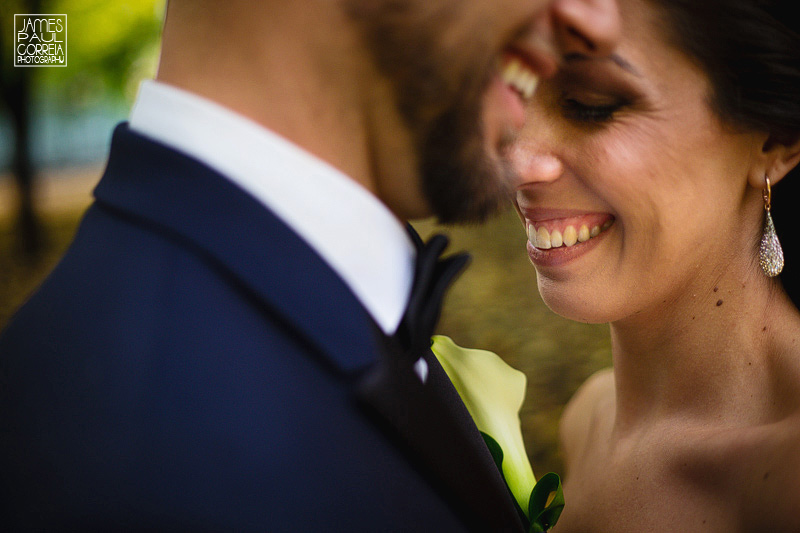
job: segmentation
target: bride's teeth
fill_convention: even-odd
[[[578,231],[578,241],[580,242],[584,242],[588,241],[591,237],[589,229],[586,225],[581,225]]]
[[[548,249],[552,248],[550,234],[548,230],[544,227],[540,227],[537,231],[536,246],[541,249]]]
[[[536,245],[536,241],[535,236],[536,238],[535,230],[534,226],[531,224],[529,224],[526,231],[528,239],[534,246]]]
[[[551,231],[542,226],[537,229],[532,223],[528,225],[526,231],[530,243],[535,247],[544,250],[565,246],[570,247],[576,244],[585,242],[597,236],[612,225],[614,221],[608,221],[600,225],[591,226],[591,230],[586,224],[582,225],[576,230],[575,226],[571,225],[566,226],[563,230],[554,229]]]
[[[563,238],[561,233],[557,230],[553,230],[550,234],[551,246],[554,248],[561,247],[563,243]]]
[[[578,240],[577,232],[574,226],[571,225],[566,227],[563,233],[563,238],[564,244],[568,247],[572,246],[576,244]]]

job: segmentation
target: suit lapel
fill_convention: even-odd
[[[243,288],[320,353],[334,369],[348,373],[369,369],[358,382],[357,396],[395,437],[444,495],[466,517],[468,526],[477,530],[520,531],[522,527],[506,487],[467,410],[432,352],[425,354],[429,375],[424,385],[409,361],[382,335],[361,304],[334,271],[310,247],[270,211],[223,176],[199,162],[131,132],[124,123],[114,133],[108,167],[94,194],[99,205],[134,219],[184,246],[190,246],[233,278]],[[324,308],[337,310],[332,313],[321,313],[319,302],[325,302]]]
[[[404,444],[405,450],[421,467],[465,520],[467,527],[476,531],[522,531],[522,525],[511,495],[471,417],[443,369],[431,351],[423,356],[427,369],[427,377],[424,384],[412,361],[400,353],[392,340],[388,338],[386,349],[378,365],[362,378],[358,392],[360,400],[376,414],[390,433],[394,433]]]
[[[362,369],[375,361],[378,349],[368,313],[341,279],[310,247],[268,209],[229,180],[201,163],[131,132],[123,123],[115,130],[107,171],[95,191],[97,202],[103,207],[134,218],[182,246],[194,248],[198,254],[231,277],[236,284],[264,305],[266,311],[278,316],[289,330],[295,329],[299,338],[311,344],[337,370],[348,372]],[[335,309],[327,313],[320,310]]]

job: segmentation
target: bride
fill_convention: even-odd
[[[800,157],[800,18],[789,14],[791,2],[748,0],[620,0],[623,38],[615,54],[606,60],[570,55],[558,77],[543,82],[530,106],[529,124],[516,155],[526,181],[517,191],[516,204],[528,235],[528,250],[543,299],[554,312],[578,321],[610,324],[614,368],[591,377],[571,400],[562,417],[561,434],[566,467],[565,508],[555,532],[737,531],[800,531],[800,296],[795,277],[800,267],[795,233],[790,232],[800,178],[795,168]],[[787,264],[779,276],[783,253]]]

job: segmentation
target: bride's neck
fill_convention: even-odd
[[[708,421],[710,417],[717,421],[763,415],[753,398],[763,398],[770,383],[773,366],[770,360],[782,328],[788,327],[787,316],[797,316],[783,296],[770,289],[762,278],[732,283],[716,282],[706,290],[686,291],[680,298],[611,325],[612,348],[617,392],[617,428],[635,427],[644,422],[676,417]]]

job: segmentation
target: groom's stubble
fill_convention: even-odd
[[[484,94],[496,69],[495,51],[483,40],[480,26],[466,30],[455,26],[464,23],[459,14],[464,2],[439,0],[430,3],[426,0],[342,0],[348,13],[363,35],[376,66],[392,85],[397,109],[410,133],[418,161],[418,170],[422,191],[435,216],[443,223],[483,221],[511,202],[511,185],[515,176],[510,161],[490,157],[487,150],[482,117]],[[507,132],[498,151],[502,154],[511,144],[513,133]],[[457,42],[445,42],[453,35],[465,35]]]

